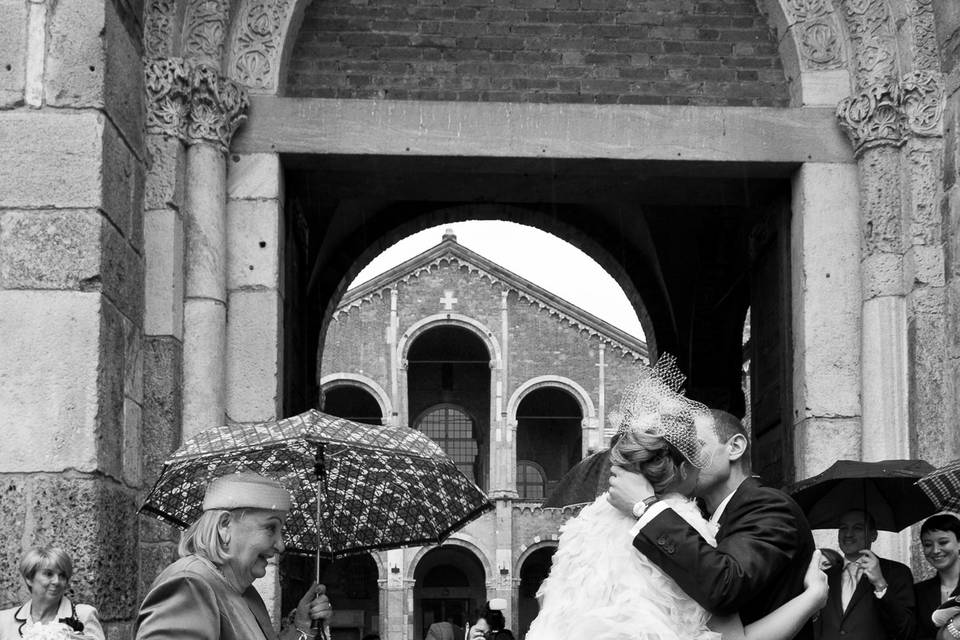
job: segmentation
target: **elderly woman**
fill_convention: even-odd
[[[0,640],[12,640],[42,634],[46,637],[52,637],[55,633],[45,633],[57,631],[64,637],[104,639],[104,633],[98,620],[95,608],[85,604],[75,604],[65,596],[73,571],[72,561],[67,553],[58,547],[36,546],[27,550],[21,560],[19,569],[30,592],[30,600],[20,606],[0,612]]]
[[[239,473],[215,479],[207,486],[200,518],[182,534],[179,549],[180,559],[169,566],[157,577],[142,603],[135,628],[136,640],[176,639],[181,640],[278,640],[262,598],[252,585],[255,579],[264,577],[269,558],[285,551],[280,535],[292,502],[289,493],[276,481],[251,473]],[[284,640],[305,640],[313,638],[312,621],[329,618],[333,612],[323,586],[314,584],[298,603],[293,624],[279,635]]]

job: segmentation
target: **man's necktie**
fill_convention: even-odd
[[[844,569],[842,578],[841,591],[841,602],[843,610],[847,608],[861,576],[861,567],[856,563],[849,563]]]

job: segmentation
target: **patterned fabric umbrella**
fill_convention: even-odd
[[[920,479],[916,483],[930,500],[941,510],[947,511],[960,512],[960,459],[959,459],[937,469]]]
[[[293,503],[284,531],[284,541],[288,551],[334,558],[370,550],[440,542],[448,535],[493,506],[482,491],[460,471],[439,446],[419,431],[403,427],[369,426],[312,410],[283,420],[252,425],[228,425],[206,430],[189,440],[165,462],[161,475],[140,510],[185,529],[200,516],[205,487],[213,478],[238,471],[253,471],[280,481],[292,493]]]

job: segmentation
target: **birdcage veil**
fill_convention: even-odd
[[[661,437],[678,450],[689,463],[698,468],[703,467],[702,452],[705,440],[709,435],[716,436],[714,419],[705,405],[684,397],[682,388],[686,378],[677,366],[675,356],[664,353],[653,367],[643,367],[636,382],[624,389],[619,408],[609,414],[609,420],[622,434],[628,430],[637,430]]]

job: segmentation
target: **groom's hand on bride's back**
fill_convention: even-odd
[[[616,508],[628,514],[632,514],[634,506],[639,502],[654,495],[653,488],[648,480],[641,474],[628,471],[622,467],[613,465],[610,473],[608,501]]]

